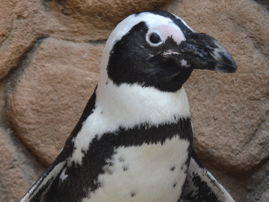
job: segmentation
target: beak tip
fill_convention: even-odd
[[[231,65],[222,63],[218,63],[215,67],[215,71],[223,73],[235,73],[237,70],[237,65],[236,67],[235,63]]]
[[[213,53],[212,55],[216,62],[215,71],[219,72],[228,73],[235,73],[237,69],[237,66],[229,52],[220,44],[218,49],[213,51]]]

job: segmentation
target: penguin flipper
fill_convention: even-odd
[[[66,164],[66,161],[57,161],[57,158],[52,165],[46,170],[40,178],[30,189],[26,194],[20,201],[21,202],[41,202],[44,196],[49,189],[55,179],[61,171],[62,171]]]
[[[233,198],[230,195],[226,190],[201,163],[193,150],[192,155],[187,173],[187,177],[184,186],[181,197],[183,202],[197,202],[201,201],[208,202],[234,202]]]

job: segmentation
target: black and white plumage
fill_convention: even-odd
[[[45,197],[47,202],[130,202],[170,202],[185,201],[228,202],[234,201],[229,194],[202,165],[197,158],[192,148],[193,134],[188,100],[183,85],[194,69],[205,69],[231,73],[236,71],[236,65],[227,50],[213,38],[205,34],[196,33],[181,19],[175,15],[165,11],[149,11],[131,15],[117,25],[106,43],[102,58],[100,76],[98,84],[83,113],[78,123],[67,140],[63,149],[53,163],[22,199],[21,202],[39,202]]]

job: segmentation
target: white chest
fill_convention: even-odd
[[[176,202],[181,194],[181,189],[184,183],[186,175],[184,171],[188,170],[185,164],[188,157],[188,152],[189,142],[186,140],[180,140],[178,136],[166,141],[162,144],[142,144],[141,146],[121,147],[118,148],[113,156],[107,163],[111,163],[105,167],[106,172],[98,177],[98,181],[102,186],[86,198],[81,201],[85,202],[102,202],[106,201],[115,202],[136,202]]]

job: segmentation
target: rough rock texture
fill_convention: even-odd
[[[5,106],[5,100],[4,96],[5,98],[4,91],[4,86],[1,82],[0,87],[0,117],[3,117],[3,113]]]
[[[7,134],[1,128],[0,131],[0,150],[1,154],[6,154],[0,156],[1,165],[0,166],[0,200],[3,201],[19,201],[19,196],[23,194],[27,189],[27,185],[24,178],[23,179],[22,173],[15,168],[14,167],[12,160],[13,160],[12,152],[10,148],[8,147],[8,143],[5,137]],[[9,180],[9,178],[16,179],[16,181],[14,182]],[[16,197],[16,192],[18,192],[18,197]]]
[[[75,18],[79,18],[84,21],[88,21],[93,24],[95,28],[105,30],[113,29],[117,23],[127,16],[132,13],[139,12],[145,10],[149,10],[161,8],[166,2],[166,4],[172,0],[150,0],[152,1],[134,0],[131,1],[129,0],[124,1],[120,0],[108,0],[110,1],[104,0],[95,1],[79,0],[73,0],[61,1],[57,0],[52,8],[58,7],[61,12],[67,15],[73,16]],[[45,5],[49,7],[54,4],[48,5],[50,1],[46,1]],[[107,10],[109,12],[103,12]],[[58,6],[54,5],[58,4]]]
[[[13,91],[9,96],[9,109],[10,119],[19,136],[28,147],[42,160],[48,165],[52,163],[70,133],[78,120],[86,104],[96,85],[99,71],[99,65],[102,52],[104,46],[99,44],[93,45],[92,44],[68,42],[52,38],[48,38],[43,40],[33,56],[30,60],[29,65],[22,73]]]
[[[9,71],[17,65],[19,64],[20,60],[24,58],[26,52],[30,49],[32,44],[40,38],[50,36],[61,39],[75,41],[81,41],[86,42],[90,40],[95,40],[106,39],[117,23],[123,19],[126,16],[132,13],[147,10],[159,8],[166,3],[172,1],[160,0],[154,0],[145,2],[140,0],[130,1],[79,1],[75,0],[65,1],[58,0],[54,1],[46,0],[17,0],[9,1],[5,0],[1,2],[0,15],[0,79],[6,76]]]
[[[238,66],[238,71],[235,75],[195,70],[185,86],[191,106],[195,137],[195,149],[200,157],[214,175],[229,191],[237,201],[269,201],[269,160],[269,104],[268,100],[269,78],[269,5],[267,0],[229,0],[225,1],[195,0],[190,1],[170,0],[131,1],[117,0],[112,1],[52,0],[2,0],[0,8],[0,157],[1,162],[0,169],[0,201],[18,201],[44,170],[43,165],[47,166],[54,160],[77,121],[97,82],[102,49],[109,34],[117,23],[131,13],[152,9],[165,9],[180,16],[197,32],[204,32],[216,38],[230,51]]]
[[[269,176],[268,178],[269,172],[269,163],[268,161],[262,165],[256,170],[254,174],[251,175],[247,181],[245,179],[244,181],[246,182],[246,186],[248,193],[248,195],[246,195],[246,201],[264,202],[268,202],[269,200]]]
[[[23,196],[43,170],[43,168],[37,165],[35,165],[28,161],[32,158],[29,156],[27,156],[27,151],[19,144],[14,145],[14,140],[11,139],[17,139],[12,137],[12,133],[8,132],[1,128],[0,129],[0,163],[1,161],[0,168],[0,201],[5,202],[16,202],[20,200],[21,196]],[[22,156],[26,154],[26,158]],[[33,167],[31,169],[30,165]]]
[[[18,23],[18,21],[22,22],[25,17],[27,17],[29,12],[32,8],[31,6],[22,6],[25,2],[24,0],[20,2],[16,1],[9,1],[5,0],[1,2],[0,15],[0,79],[4,77],[8,72],[17,62],[20,56],[24,53],[34,40],[31,34],[23,24]],[[19,9],[17,6],[20,4]]]

